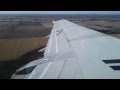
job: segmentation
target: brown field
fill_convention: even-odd
[[[98,20],[94,21],[90,20],[80,21],[82,20],[76,21],[74,20],[73,22],[80,25],[90,28],[94,29],[97,30],[95,29],[100,30],[114,30],[112,29],[120,30],[120,21],[112,22],[113,21],[102,20]]]
[[[39,20],[37,22],[34,20],[28,21],[30,20],[24,21],[25,19],[20,22],[18,21],[13,21],[12,23],[12,21],[8,19],[8,21],[3,21],[5,22],[1,21],[0,24],[0,29],[1,27],[0,33],[1,31],[0,36],[0,61],[14,60],[17,59],[23,55],[31,51],[47,44],[47,39],[43,38],[46,36],[50,33],[52,27],[52,23],[49,21],[43,21],[43,22]],[[5,28],[2,28],[3,27]],[[10,28],[11,27],[13,28]]]
[[[34,49],[38,48],[42,46],[46,45],[47,41],[48,40],[42,37],[33,37],[31,38],[20,38],[6,39],[0,39],[0,60],[12,60],[16,59],[25,54],[33,50]]]

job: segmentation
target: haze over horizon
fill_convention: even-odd
[[[120,14],[120,11],[0,11],[0,14]]]

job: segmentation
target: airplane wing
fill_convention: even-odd
[[[54,22],[53,28],[49,37],[49,39],[47,45],[45,49],[44,56],[44,60],[48,61],[47,62],[39,65],[39,66],[40,67],[35,70],[40,71],[39,74],[35,75],[32,75],[31,78],[44,79],[109,79],[113,78],[112,79],[120,78],[120,40],[117,38],[115,38],[106,34],[101,33],[78,25],[66,20],[59,20]]]

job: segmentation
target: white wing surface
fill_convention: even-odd
[[[111,36],[92,30],[78,25],[66,20],[58,20],[60,21],[55,21],[54,24],[53,29],[51,33],[51,36],[48,43],[47,48],[44,55],[45,55],[45,58],[47,58],[53,62],[64,62],[58,67],[56,67],[61,69],[59,73],[59,77],[57,78],[87,78],[85,79],[92,78],[120,78],[120,40]],[[51,70],[53,74],[57,74],[53,70],[57,68],[55,67],[47,70],[50,72],[45,74],[47,75],[49,79],[50,78],[49,75]],[[55,66],[51,64],[51,68],[53,66]],[[54,64],[57,65],[57,64],[58,63]]]
[[[101,33],[78,25],[66,20],[57,20],[59,21],[54,21],[54,23],[53,28],[49,37],[48,43],[45,49],[44,56],[43,60],[46,60],[46,62],[38,65],[34,70],[34,75],[26,76],[26,78],[33,79],[31,78],[42,79],[111,79],[120,78],[120,40],[117,38],[115,38],[106,34]]]

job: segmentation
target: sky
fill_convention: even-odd
[[[0,14],[120,14],[120,11],[0,11]]]

